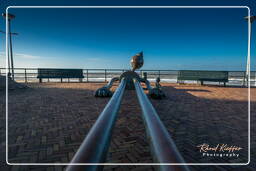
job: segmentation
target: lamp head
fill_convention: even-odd
[[[256,16],[249,16],[251,17],[247,16],[243,18],[245,18],[245,19],[250,21],[251,23],[256,20]]]
[[[15,17],[15,15],[8,13],[9,14],[3,13],[2,14],[2,15],[5,19],[7,15],[8,20],[14,19]]]

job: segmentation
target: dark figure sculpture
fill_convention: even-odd
[[[113,93],[110,90],[110,89],[115,81],[119,81],[123,78],[127,79],[126,89],[128,89],[133,90],[134,88],[133,79],[137,79],[140,83],[141,82],[145,83],[150,96],[155,99],[161,99],[165,97],[165,95],[162,90],[161,87],[160,83],[160,79],[161,78],[157,77],[155,85],[156,86],[152,88],[149,81],[147,79],[147,74],[145,71],[143,74],[144,77],[142,78],[134,71],[142,67],[144,63],[143,56],[143,52],[141,52],[132,57],[131,61],[131,65],[132,69],[123,73],[122,73],[120,77],[116,77],[112,78],[108,84],[97,90],[96,89],[95,96],[98,97],[108,97],[112,96]]]

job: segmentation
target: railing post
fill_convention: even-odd
[[[88,69],[86,69],[86,74],[87,82],[89,81],[88,78],[88,74],[89,76],[88,71]]]
[[[15,82],[15,70],[16,69],[12,68],[12,78]]]
[[[26,67],[25,70],[25,83],[27,83],[27,76]]]
[[[107,70],[105,68],[105,82],[107,82]]]
[[[137,96],[142,110],[142,114],[145,125],[146,131],[146,133],[149,138],[150,142],[151,152],[156,163],[185,163],[184,159],[183,158],[180,154],[174,142],[170,136],[167,130],[161,121],[157,113],[144,92],[138,80],[134,79],[134,84],[136,91]],[[160,165],[158,169],[162,171],[177,170],[181,170],[188,171],[189,169],[187,166],[183,165]]]
[[[105,162],[105,161],[110,143],[112,132],[117,116],[121,102],[124,92],[126,85],[126,79],[122,79],[122,80],[115,92],[93,126],[90,130],[86,137],[77,151],[71,162],[72,163],[86,163],[90,164],[97,163],[101,163]],[[95,171],[102,169],[103,165],[69,165],[65,171],[80,171],[84,170]]]
[[[256,88],[256,71],[254,71],[254,84]]]
[[[39,78],[39,83],[42,83],[42,78]],[[37,68],[37,75],[39,75],[39,70]]]
[[[243,78],[243,86],[245,86],[246,82],[246,71],[244,71]]]

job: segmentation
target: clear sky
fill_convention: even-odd
[[[16,67],[49,67],[72,68],[129,68],[129,63],[131,56],[140,51],[144,51],[144,57],[145,63],[142,69],[197,69],[220,70],[244,70],[246,61],[247,51],[247,24],[243,17],[247,15],[247,9],[211,9],[206,9],[10,9],[10,13],[15,14],[16,18],[12,21],[11,26],[12,32],[17,32],[20,34],[13,37],[14,63]],[[252,49],[256,44],[256,26],[253,22],[253,30]],[[4,48],[2,45],[0,49],[1,63],[1,67],[4,67]],[[255,71],[255,65],[256,51],[252,50],[252,67]],[[4,20],[1,20],[1,25],[0,30],[5,30]],[[1,34],[1,43],[5,44],[5,36]]]

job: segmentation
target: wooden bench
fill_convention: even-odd
[[[48,78],[60,78],[62,83],[62,79],[65,78],[79,78],[80,83],[82,80],[82,78],[84,78],[83,74],[83,70],[81,69],[53,69],[39,68],[38,70],[38,74],[37,79],[38,77],[40,84],[42,81],[42,79],[46,78],[50,79]]]
[[[226,86],[226,82],[228,82],[228,71],[209,71],[191,70],[181,70],[178,72],[178,76],[177,80],[179,84],[180,81],[191,80],[196,81],[200,81],[202,86],[204,81],[219,82],[223,82],[224,84],[224,86]]]

